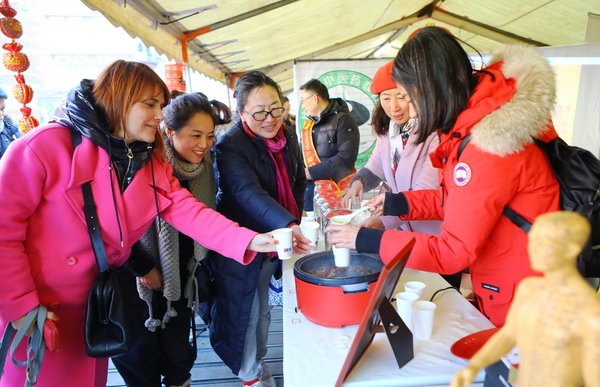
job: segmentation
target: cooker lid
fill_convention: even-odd
[[[383,266],[382,262],[378,255],[359,253],[351,250],[350,265],[346,267],[336,267],[334,263],[334,259],[332,251],[325,251],[311,254],[304,256],[294,263],[294,275],[301,280],[314,284],[328,286],[336,286],[361,283],[369,283],[377,280],[380,271]]]

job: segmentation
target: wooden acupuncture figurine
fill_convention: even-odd
[[[600,386],[600,300],[595,290],[581,277],[576,268],[576,259],[590,236],[590,225],[585,218],[574,212],[559,211],[538,216],[529,232],[528,250],[532,266],[536,270],[542,272],[545,276],[525,278],[519,285],[504,326],[474,355],[465,368],[456,373],[452,382],[451,387],[461,387],[470,385],[480,369],[494,363],[516,346],[521,354],[516,385],[520,387],[583,386]]]

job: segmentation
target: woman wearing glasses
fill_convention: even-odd
[[[437,171],[431,164],[429,154],[439,145],[439,135],[433,130],[421,130],[416,124],[416,120],[409,117],[409,98],[405,88],[396,84],[392,78],[393,61],[389,61],[378,69],[371,84],[371,92],[380,96],[372,115],[373,129],[377,135],[376,146],[367,163],[352,179],[350,186],[343,199],[343,205],[347,206],[349,201],[360,201],[364,192],[372,189],[383,180],[392,193],[418,189],[434,189],[439,186]],[[403,221],[397,216],[374,216],[365,221],[363,226],[373,228],[399,229],[434,234],[440,233],[440,221]]]
[[[301,235],[298,225],[303,204],[303,196],[306,182],[303,163],[297,137],[293,131],[286,130],[283,124],[283,108],[280,88],[275,81],[258,71],[252,71],[241,77],[236,86],[234,93],[240,118],[216,143],[215,162],[218,186],[217,207],[220,212],[241,225],[267,231],[279,228],[292,227],[296,252],[307,252],[310,247],[308,240]],[[214,254],[209,258],[215,277],[217,297],[211,308],[211,315],[204,318],[209,320],[211,343],[217,353],[245,385],[263,386],[276,385],[261,360],[266,356],[267,337],[270,321],[270,307],[268,303],[268,283],[278,263],[276,254],[263,254],[247,266],[231,264],[222,255]]]

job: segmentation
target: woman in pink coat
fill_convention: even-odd
[[[97,210],[106,254],[111,267],[119,267],[127,260],[132,245],[139,239],[158,216],[207,247],[247,265],[254,257],[254,251],[273,251],[272,238],[241,227],[199,202],[186,190],[181,188],[164,156],[161,141],[157,134],[162,116],[162,107],[169,101],[169,91],[157,74],[145,64],[117,61],[104,70],[96,81],[85,80],[69,94],[65,105],[58,110],[55,122],[32,131],[15,142],[0,161],[0,200],[4,206],[0,221],[0,274],[0,320],[2,329],[9,323],[20,326],[22,316],[40,304],[47,307],[58,328],[61,343],[58,352],[46,351],[36,386],[105,386],[107,377],[107,360],[87,357],[84,350],[83,331],[87,294],[98,272],[83,212],[82,184],[90,181]],[[18,386],[24,384],[25,370],[7,361],[0,386]],[[70,131],[80,132],[83,141],[74,149]],[[25,359],[25,345],[20,345],[16,357]],[[149,286],[160,287],[160,280]]]
[[[343,199],[345,206],[350,201],[361,201],[363,192],[371,190],[383,180],[392,193],[418,189],[435,189],[439,186],[437,170],[432,166],[429,154],[439,145],[439,135],[434,131],[425,132],[419,129],[414,120],[409,120],[409,99],[405,89],[397,85],[392,78],[393,60],[378,68],[371,85],[371,93],[379,95],[379,102],[373,111],[372,120],[373,129],[377,135],[376,146],[367,163],[353,178],[350,186]],[[437,235],[440,230],[440,221],[403,221],[397,216],[370,217],[363,225],[372,228],[399,229]]]

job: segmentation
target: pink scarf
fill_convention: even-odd
[[[271,139],[261,138],[268,149],[268,153],[274,165],[277,182],[278,194],[278,202],[298,220],[299,218],[299,212],[289,181],[289,177],[282,150],[283,150],[287,142],[284,133],[284,126],[282,125],[274,138]],[[242,120],[243,127],[246,133],[250,138],[255,139],[257,138],[256,134],[251,131],[246,122]]]

